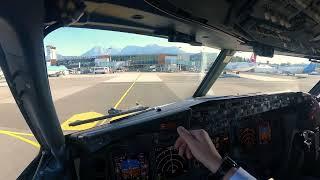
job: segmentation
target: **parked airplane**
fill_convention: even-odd
[[[253,71],[259,73],[275,73],[291,75],[302,74],[310,74],[314,72],[316,68],[316,64],[315,63],[311,63],[308,65],[297,65],[281,66],[275,67],[265,64],[259,64],[259,66],[256,62],[256,55],[252,54],[250,58],[249,62],[231,62],[227,65],[225,69],[231,71],[238,73],[240,72],[244,72]]]
[[[279,66],[278,70],[279,70],[280,73],[289,75],[302,74],[310,74],[315,71],[316,67],[316,64],[315,63],[311,63],[308,65],[297,65],[283,66]]]
[[[258,65],[254,68],[254,72],[259,73],[277,73],[279,72],[277,68],[266,64],[260,64]]]
[[[254,54],[252,54],[250,58],[249,62],[232,62],[228,63],[226,67],[225,66],[225,70],[227,70],[232,71],[237,73],[242,72],[247,72],[253,70],[256,66],[256,55]]]

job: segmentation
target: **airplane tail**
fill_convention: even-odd
[[[250,62],[255,63],[256,63],[256,54],[252,53],[251,57],[250,58]]]
[[[310,73],[314,71],[315,71],[316,67],[316,64],[314,63],[310,63],[309,65],[304,68],[303,73]]]

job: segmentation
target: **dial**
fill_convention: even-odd
[[[174,149],[173,145],[169,147],[165,148],[160,148],[156,150],[157,152],[155,168],[156,176],[159,177],[166,178],[175,177],[182,174],[187,171],[186,168],[187,167],[185,159],[178,155],[178,152]]]
[[[256,134],[254,129],[252,128],[244,128],[240,129],[240,141],[242,146],[244,150],[251,150],[256,143]]]

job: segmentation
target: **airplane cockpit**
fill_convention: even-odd
[[[256,179],[297,179],[320,178],[320,108],[319,104],[320,80],[309,92],[283,92],[222,96],[209,96],[208,91],[219,77],[236,51],[248,51],[262,57],[271,57],[275,54],[279,54],[306,58],[314,63],[320,63],[320,17],[319,0],[265,0],[228,1],[220,0],[213,1],[143,0],[123,0],[119,1],[109,0],[62,0],[58,1],[44,0],[25,1],[12,0],[0,2],[0,65],[9,87],[24,118],[41,147],[39,153],[17,179],[102,179],[119,180],[216,179],[214,175],[198,161],[180,156],[174,145],[178,136],[177,127],[182,126],[189,130],[202,129],[207,132],[221,156],[229,156]],[[126,111],[117,111],[108,115],[86,120],[89,122],[122,116],[108,123],[85,130],[63,135],[52,99],[43,52],[43,38],[56,29],[66,26],[117,31],[167,38],[169,42],[188,43],[195,46],[206,46],[220,48],[220,52],[211,66],[203,71],[205,75],[192,97],[173,103],[151,107],[140,107]],[[87,122],[83,121],[69,124],[76,127]]]

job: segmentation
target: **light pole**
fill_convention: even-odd
[[[111,53],[112,48],[110,47],[107,49],[109,50],[110,62],[112,62]]]
[[[181,55],[180,57],[181,54],[180,53],[181,47],[177,47],[179,48],[178,55],[178,59],[179,65],[178,63],[179,71],[181,71],[181,67],[182,63],[181,65],[182,60]],[[179,54],[180,54],[180,55],[179,55]]]
[[[113,71],[114,66],[113,68],[112,66],[113,66],[111,55],[111,52],[112,48],[110,47],[109,46],[108,51],[110,53],[108,53],[110,60],[109,58],[109,63],[108,63],[110,67],[108,68],[111,69],[111,66]]]
[[[206,67],[206,63],[204,55],[204,46],[202,46],[201,49],[201,55],[200,59],[201,57],[200,66],[200,71],[203,72],[205,71]]]

